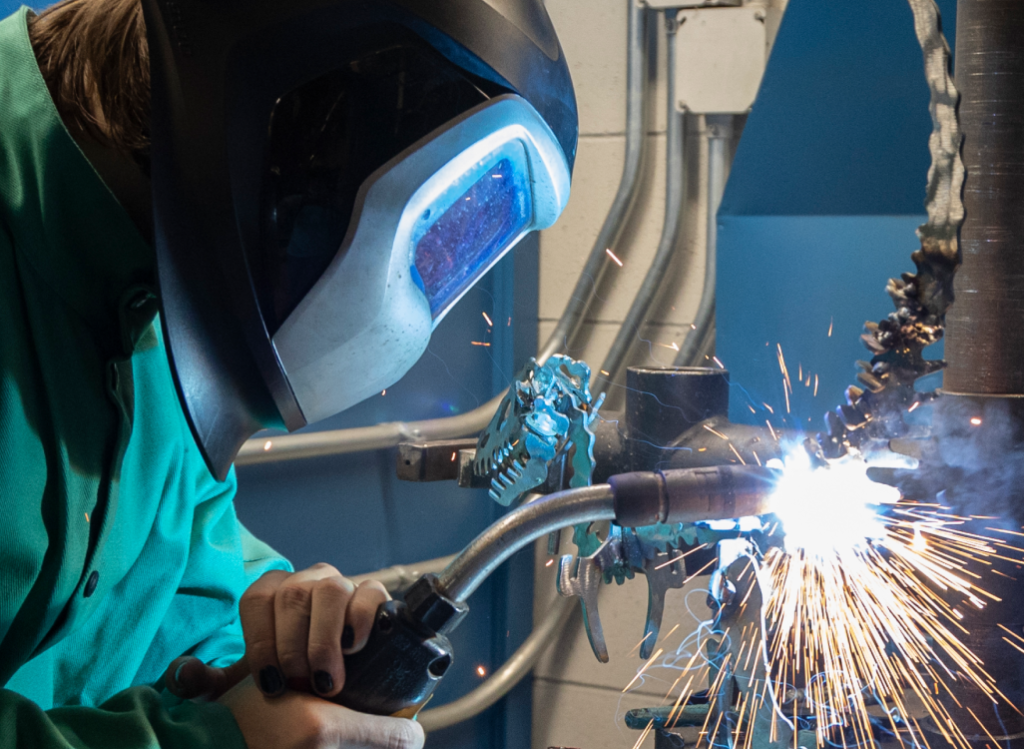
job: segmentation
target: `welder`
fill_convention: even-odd
[[[288,563],[246,531],[235,515],[233,459],[244,441],[263,428],[293,430],[336,413],[396,382],[423,353],[432,330],[467,289],[526,233],[552,224],[566,204],[578,130],[574,96],[564,57],[541,0],[228,0],[65,0],[37,15],[23,8],[0,24],[0,584],[0,747],[418,747],[424,737],[408,718],[363,715],[329,701],[344,687],[344,655],[361,649],[385,590],[377,583],[355,586],[328,564],[293,573]]]

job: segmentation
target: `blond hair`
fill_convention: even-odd
[[[42,74],[60,115],[71,130],[78,128],[99,137],[113,147],[140,159],[149,151],[150,78],[148,47],[141,0],[62,0],[29,20],[29,36]]]

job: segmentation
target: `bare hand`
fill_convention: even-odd
[[[324,697],[333,697],[341,691],[345,677],[343,655],[360,651],[368,640],[379,604],[391,599],[383,585],[375,581],[368,581],[356,586],[331,565],[319,564],[296,573],[273,571],[266,573],[247,590],[240,601],[240,615],[247,652],[240,661],[226,668],[213,668],[190,656],[175,659],[165,673],[165,683],[171,692],[185,699],[217,699],[250,674],[266,696],[282,695],[288,687],[301,691],[312,690]]]
[[[391,599],[382,584],[368,580],[357,587],[329,564],[319,564],[294,574],[278,571],[267,572],[247,590],[240,602],[240,613],[246,646],[246,657],[252,677],[265,695],[274,696],[282,694],[287,686],[299,690],[311,689],[323,697],[333,697],[341,691],[345,677],[343,654],[359,652],[368,640],[379,604]]]
[[[421,749],[424,742],[423,728],[417,723],[406,719],[374,716],[356,712],[309,694],[291,692],[270,700],[256,688],[252,678],[246,678],[220,698],[219,702],[230,709],[242,733],[248,749]]]

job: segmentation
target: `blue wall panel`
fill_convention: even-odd
[[[871,0],[855,3],[790,0],[763,83],[743,133],[719,215],[717,353],[733,377],[731,417],[741,422],[782,424],[786,415],[776,345],[782,346],[795,388],[787,424],[819,430],[823,413],[842,402],[845,388],[854,382],[856,360],[870,357],[858,340],[864,320],[877,320],[893,309],[884,287],[888,278],[914,269],[909,255],[919,245],[914,230],[924,219],[924,189],[929,160],[927,142],[931,127],[921,53],[914,34],[912,14],[905,0]],[[947,35],[954,44],[955,0],[939,0]],[[800,365],[805,373],[819,376],[819,395],[795,382]]]

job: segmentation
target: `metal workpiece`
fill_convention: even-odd
[[[593,433],[590,426],[596,420],[603,396],[593,399],[589,388],[590,368],[584,363],[556,353],[543,364],[532,358],[517,374],[487,428],[480,436],[474,453],[473,474],[489,481],[489,496],[504,507],[516,503],[529,492],[547,483],[553,470],[557,468],[570,488],[590,486],[593,469]]]
[[[947,316],[946,355],[948,362],[943,388],[956,393],[996,395],[1024,394],[1024,284],[1020,283],[1024,275],[1024,165],[1024,4],[1014,0],[959,0],[957,5],[956,78],[961,94],[959,116],[964,138],[962,156],[968,174],[962,197],[966,214],[960,234],[964,261],[955,281],[956,302]]]
[[[783,444],[797,444],[802,438],[788,430],[776,429],[763,426],[732,423],[725,416],[713,416],[690,428],[663,450],[659,466],[670,468],[695,468],[740,463],[752,465],[766,464],[770,459],[781,459],[784,455]]]
[[[630,470],[647,470],[658,467],[665,458],[665,449],[677,441],[681,434],[711,417],[726,417],[729,405],[729,374],[725,369],[694,367],[631,367],[627,370],[626,421],[628,432],[628,461]]]
[[[653,259],[637,293],[600,368],[602,373],[595,383],[594,390],[600,392],[614,381],[632,347],[665,278],[668,265],[675,254],[681,232],[685,189],[684,128],[686,115],[675,108],[676,89],[675,60],[676,46],[672,41],[678,25],[675,19],[675,10],[666,14],[668,68],[666,85],[667,95],[667,153],[665,209],[661,236]]]
[[[428,482],[459,479],[459,465],[458,456],[460,451],[475,449],[477,439],[462,439],[460,440],[443,440],[427,443],[403,443],[399,445],[396,461],[396,475],[401,481]]]
[[[254,438],[244,443],[234,463],[240,466],[280,461],[312,458],[391,448],[403,442],[418,442],[454,439],[477,433],[485,427],[501,401],[502,393],[472,411],[455,416],[409,422],[400,421],[388,422],[366,427],[312,432]]]
[[[474,540],[438,577],[439,586],[451,600],[465,601],[496,568],[513,554],[535,540],[555,531],[577,524],[614,519],[613,495],[610,485],[601,484],[589,487],[568,490],[540,498],[509,513],[494,523]]]
[[[614,497],[615,519],[618,524],[629,527],[651,526],[660,523],[692,523],[766,514],[770,512],[768,500],[779,475],[777,470],[755,466],[716,466],[704,468],[629,473],[611,477],[609,481]]]

